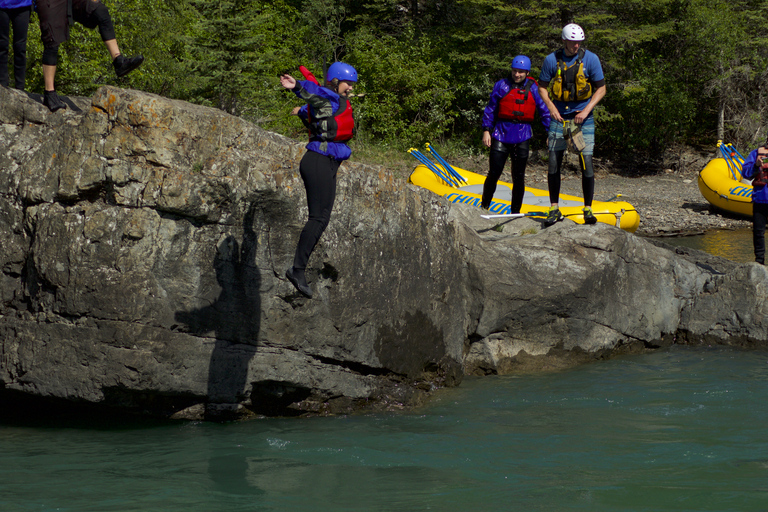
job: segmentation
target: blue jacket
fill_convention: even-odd
[[[495,84],[482,117],[482,129],[490,132],[493,138],[503,143],[514,144],[529,140],[533,135],[531,124],[517,122],[497,118],[499,102],[508,94],[514,83],[508,78],[504,78]],[[538,85],[534,82],[530,90],[535,101],[537,110],[544,128],[548,130],[550,123],[550,114],[548,108],[539,95]]]
[[[758,167],[756,164],[758,151],[757,149],[751,152],[745,160],[741,171],[743,178],[752,179]],[[756,186],[753,185],[752,202],[757,203],[768,203],[768,186],[764,185]]]
[[[340,96],[329,89],[318,85],[310,81],[303,80],[298,82],[293,91],[298,97],[307,102],[300,110],[298,114],[304,121],[308,121],[310,112],[314,119],[332,116],[339,106]],[[330,156],[339,161],[347,160],[351,155],[351,149],[343,142],[315,141],[308,142],[307,149],[323,155]]]
[[[0,0],[0,8],[5,9],[10,9],[15,8],[33,6],[33,0]]]

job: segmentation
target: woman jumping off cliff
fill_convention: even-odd
[[[299,81],[287,74],[280,76],[281,86],[292,91],[307,104],[293,111],[310,127],[310,137],[306,153],[300,162],[300,174],[305,185],[308,207],[308,219],[300,235],[292,267],[286,271],[286,276],[299,292],[311,299],[312,291],[307,282],[305,272],[309,257],[329,222],[335,198],[337,172],[341,162],[349,158],[352,150],[345,143],[353,137],[354,123],[351,106],[347,98],[357,80],[357,72],[351,65],[341,62],[336,62],[327,69],[325,88],[310,80]]]

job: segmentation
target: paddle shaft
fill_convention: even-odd
[[[506,214],[499,214],[481,215],[481,217],[486,219],[503,218],[510,218],[533,217],[535,216],[540,217],[545,217],[547,214],[544,212],[530,212],[526,213]]]

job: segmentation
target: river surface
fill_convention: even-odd
[[[427,406],[413,412],[307,419],[269,419],[227,424],[146,422],[113,418],[9,417],[0,410],[0,511],[135,512],[340,511],[566,511],[768,511],[768,351],[749,352],[722,348],[673,347],[669,350],[602,361],[566,371],[534,375],[466,379],[459,388],[441,391]],[[752,261],[751,230],[721,231],[664,241],[707,251],[737,261]]]
[[[269,419],[227,424],[190,423],[128,423],[106,420],[20,419],[0,422],[0,511],[144,511],[496,511],[768,511],[768,352],[750,352],[721,348],[674,347],[667,350],[597,362],[566,371],[524,376],[469,378],[458,388],[443,391],[425,407],[410,412],[309,419]]]
[[[733,230],[710,230],[701,235],[681,237],[664,237],[659,239],[665,242],[674,245],[697,249],[741,263],[754,262],[754,254],[751,228]]]

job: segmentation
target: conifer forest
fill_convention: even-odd
[[[61,45],[57,86],[60,94],[88,96],[104,84],[119,85],[218,108],[284,135],[301,138],[305,129],[289,112],[301,102],[280,87],[278,76],[287,72],[301,80],[300,65],[307,66],[319,79],[329,64],[339,59],[354,66],[360,75],[352,98],[358,129],[356,144],[370,144],[400,150],[430,142],[479,149],[481,116],[494,83],[507,74],[514,55],[525,54],[532,60],[531,76],[537,77],[544,57],[562,46],[561,29],[567,23],[578,23],[586,31],[585,47],[601,57],[608,93],[595,111],[597,127],[596,154],[616,158],[653,158],[674,144],[713,146],[721,138],[746,151],[766,141],[768,120],[768,0],[571,0],[567,2],[547,0],[102,0],[109,7],[123,54],[144,54],[145,64],[126,78],[116,79],[98,32],[73,25],[70,40]],[[29,33],[27,90],[43,92],[40,32],[33,14]],[[545,136],[540,124],[536,133]]]

